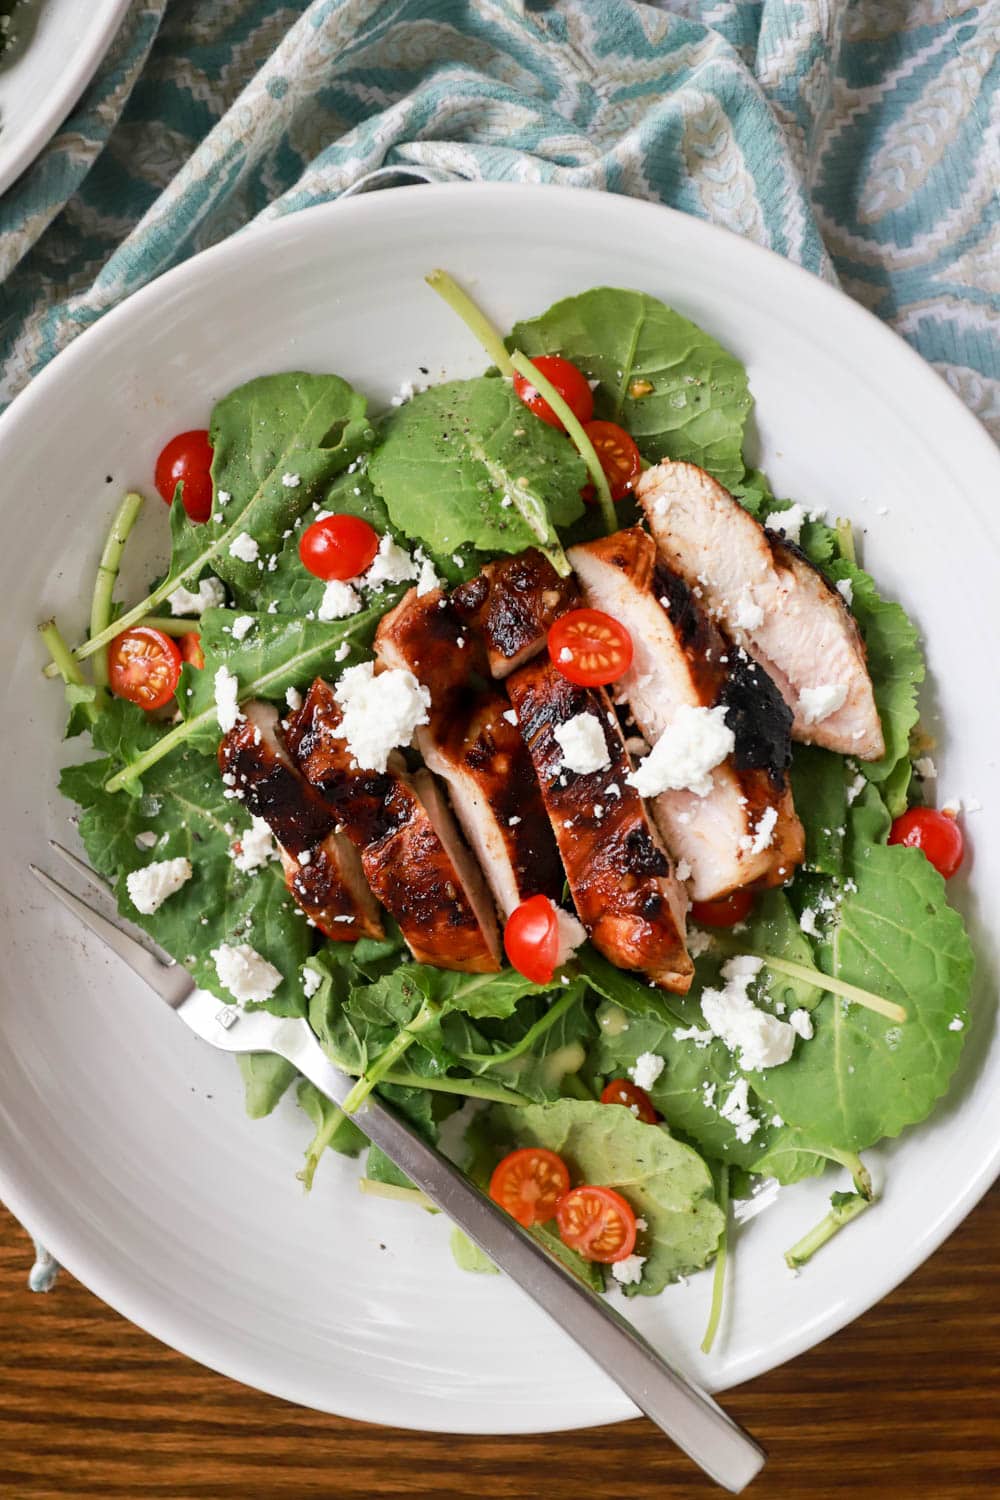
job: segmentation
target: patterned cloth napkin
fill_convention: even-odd
[[[36,162],[0,201],[0,405],[7,404],[48,360],[108,309],[174,264],[252,223],[369,187],[414,180],[514,180],[571,184],[659,201],[726,226],[838,283],[912,342],[1000,440],[1000,5],[962,0],[565,0],[527,5],[509,0],[135,0],[115,42],[80,104]],[[41,1263],[36,1284],[52,1284]]]

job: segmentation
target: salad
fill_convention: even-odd
[[[646,1296],[715,1261],[712,1344],[732,1229],[785,1187],[839,1165],[853,1181],[785,1258],[797,1268],[874,1199],[862,1152],[924,1119],[946,1091],[963,1046],[974,957],[945,885],[964,857],[958,820],[931,807],[936,774],[916,704],[924,667],[915,626],[859,566],[850,524],[776,495],[743,455],[751,399],[745,369],[707,333],[644,292],[597,287],[516,325],[505,340],[447,274],[427,278],[483,345],[490,364],[482,376],[423,387],[407,382],[381,415],[340,375],[297,372],[261,376],[219,400],[204,431],[180,433],[161,452],[154,481],[169,508],[170,564],[142,601],[114,601],[119,562],[143,498],[127,494],[112,522],[94,586],[87,639],[72,650],[52,620],[40,628],[69,703],[68,735],[88,734],[98,755],[62,772],[91,864],[114,885],[120,908],[225,1003],[305,1017],[334,1062],[359,1080],[342,1112],[274,1055],[240,1057],[249,1114],[267,1116],[290,1087],[314,1128],[299,1175],[308,1189],[327,1150],[365,1157],[364,1188],[426,1203],[351,1118],[374,1088],[436,1142],[443,1120],[464,1106],[463,1165],[523,1226],[595,1288]],[[470,1270],[494,1269],[456,1230],[453,1253]]]

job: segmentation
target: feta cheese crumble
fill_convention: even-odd
[[[147,830],[139,833],[135,836],[134,842],[136,847],[141,850],[147,850],[152,848],[156,844],[158,836],[156,832],[152,830]]]
[[[516,727],[518,723],[518,717],[515,709],[511,708],[503,712],[501,716],[511,726]]]
[[[421,597],[442,587],[442,582],[435,569],[432,562],[417,549],[414,555],[420,564],[420,570],[417,580],[417,596]]]
[[[306,967],[302,973],[302,987],[304,995],[308,999],[314,995],[322,983],[322,976],[319,971],[311,967]]]
[[[586,930],[576,917],[557,906],[556,912],[558,935],[558,945],[555,968],[559,969],[566,964],[575,952],[587,939]]]
[[[804,1008],[798,1008],[789,1015],[788,1022],[797,1035],[805,1040],[810,1040],[814,1035],[814,1030],[810,1015]]]
[[[259,557],[259,543],[244,530],[232,541],[229,547],[229,554],[236,559],[249,563],[257,561]]]
[[[326,583],[322,599],[317,611],[317,619],[326,622],[347,617],[360,611],[363,603],[356,591],[349,583],[338,580],[331,580]]]
[[[347,659],[351,651],[350,643],[344,640],[334,653],[334,661],[339,663]]]
[[[282,485],[286,488],[292,489],[300,487],[300,475],[296,473],[287,472],[282,475]]]
[[[352,755],[360,768],[384,772],[392,749],[410,744],[417,725],[427,724],[431,699],[428,691],[408,670],[394,669],[375,674],[373,663],[369,661],[347,669],[336,684],[335,697],[343,713],[338,737],[345,739]]]
[[[757,629],[764,621],[764,611],[753,599],[749,586],[745,586],[735,604],[732,622],[735,628],[750,631]]]
[[[239,1003],[262,1003],[269,999],[282,981],[282,974],[246,942],[234,945],[222,944],[211,952],[219,982]]]
[[[914,765],[914,769],[919,777],[926,780],[937,778],[937,770],[935,762],[931,757],[927,756],[915,760]]]
[[[379,592],[388,584],[412,581],[417,578],[420,570],[412,555],[396,543],[390,533],[383,533],[378,551],[370,567],[361,579],[362,585],[367,589]]]
[[[633,1253],[611,1264],[611,1269],[614,1279],[621,1285],[635,1285],[639,1284],[647,1257]]]
[[[145,915],[153,915],[165,901],[178,890],[192,877],[193,871],[189,859],[181,857],[156,862],[127,874],[126,881],[129,896],[137,911]]]
[[[303,701],[301,693],[295,687],[290,687],[286,690],[285,699],[288,709],[294,712],[301,708]]]
[[[604,730],[597,716],[590,712],[583,712],[572,717],[564,723],[555,727],[554,735],[563,753],[563,758],[559,769],[572,771],[578,774],[589,774],[608,767],[611,763],[606,744]]]
[[[756,856],[771,846],[778,818],[777,808],[769,806],[762,813],[753,831],[752,836],[748,835],[743,837],[740,842],[742,847],[746,848],[752,856]]]
[[[837,581],[836,588],[844,600],[846,605],[850,606],[853,601],[853,584],[850,579],[847,578]]]
[[[237,677],[223,664],[217,669],[214,679],[214,695],[219,726],[224,734],[229,733],[244,717],[238,708],[238,698],[239,686]]]
[[[800,542],[802,524],[806,518],[806,514],[802,506],[796,503],[785,510],[771,512],[764,521],[765,528],[784,536],[789,541],[796,544]]]
[[[803,688],[799,695],[797,710],[805,725],[812,725],[822,721],[839,709],[846,701],[848,693],[847,685],[840,683],[832,683]]]
[[[671,722],[647,755],[626,779],[643,797],[654,797],[667,790],[689,790],[702,797],[708,795],[712,787],[711,771],[731,753],[735,745],[735,736],[725,721],[726,709],[723,705],[711,708],[681,704]]]
[[[241,615],[234,620],[231,629],[232,638],[236,641],[242,641],[253,628],[255,623],[252,615]]]
[[[224,586],[220,580],[213,575],[200,581],[195,593],[182,586],[175,589],[166,597],[173,616],[199,616],[209,607],[220,607],[224,604],[226,595]]]
[[[740,1077],[719,1109],[719,1115],[733,1125],[738,1140],[744,1144],[748,1143],[760,1128],[760,1120],[750,1112],[748,1093],[748,1080]]]
[[[627,1069],[629,1075],[638,1086],[647,1091],[653,1087],[665,1068],[665,1059],[649,1051],[640,1054],[633,1065]]]
[[[231,851],[231,857],[236,868],[242,872],[249,873],[263,866],[277,855],[272,832],[266,821],[255,815],[252,819],[251,827],[239,834],[239,852]]]
[[[701,1009],[708,1025],[732,1052],[740,1051],[739,1066],[747,1070],[765,1069],[786,1063],[792,1054],[796,1033],[791,1025],[755,1005],[748,993],[750,984],[764,966],[761,959],[748,956],[736,956],[722,966],[721,976],[725,983],[722,990],[708,988],[702,994]]]

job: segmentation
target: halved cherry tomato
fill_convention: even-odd
[[[303,532],[299,542],[299,555],[304,566],[317,577],[325,581],[345,581],[355,578],[369,567],[379,548],[379,535],[367,522],[358,517],[345,514],[329,516],[316,521]]]
[[[540,356],[531,362],[564,399],[577,419],[584,424],[589,423],[593,415],[593,395],[586,378],[573,363],[559,356]],[[526,377],[515,371],[513,379],[514,391],[521,401],[545,423],[563,431],[563,424],[542,396]]]
[[[181,652],[174,640],[154,628],[139,625],[127,630],[113,639],[108,648],[108,671],[111,690],[118,696],[147,710],[159,709],[171,699],[176,689],[181,669]]]
[[[200,634],[194,630],[181,635],[179,643],[182,660],[196,668],[203,669],[205,662],[204,656],[200,643]]]
[[[534,983],[546,983],[551,980],[555,971],[559,945],[558,921],[555,906],[549,897],[539,894],[522,902],[511,914],[506,923],[503,938],[506,954],[515,968]]]
[[[600,1096],[600,1103],[622,1105],[630,1109],[640,1121],[650,1124],[658,1123],[659,1116],[647,1093],[627,1078],[617,1078],[610,1081]]]
[[[642,471],[642,461],[638,448],[629,434],[617,424],[602,420],[587,423],[584,429],[594,448],[608,481],[613,502],[618,502],[631,492]],[[581,493],[585,501],[592,502],[596,495],[593,485],[587,485]]]
[[[551,660],[559,672],[572,683],[583,686],[605,685],[619,678],[632,663],[633,643],[628,630],[612,617],[597,609],[583,608],[571,611],[557,619],[548,632],[548,648]]]
[[[213,499],[213,487],[210,469],[213,455],[207,430],[192,430],[177,435],[167,443],[158,457],[155,470],[155,485],[166,503],[172,503],[178,483],[182,485],[181,496],[185,511],[192,522],[203,523],[210,517]]]
[[[563,1160],[554,1152],[544,1148],[529,1147],[510,1152],[498,1165],[492,1175],[489,1187],[489,1196],[525,1227],[546,1222],[555,1215],[557,1205],[569,1188],[569,1172]]]
[[[895,819],[890,830],[888,844],[919,848],[942,876],[947,879],[954,875],[961,865],[964,853],[964,838],[956,819],[934,809],[914,806]]]
[[[733,891],[730,895],[715,901],[693,902],[690,909],[691,920],[700,925],[717,928],[726,928],[734,926],[746,919],[750,912],[754,903],[753,891],[743,888]]]
[[[637,1235],[636,1216],[629,1204],[613,1188],[597,1185],[586,1185],[569,1190],[558,1202],[556,1212],[559,1234],[564,1243],[587,1260],[608,1264],[622,1260],[632,1253]]]

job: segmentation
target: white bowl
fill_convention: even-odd
[[[25,862],[44,856],[46,835],[67,837],[69,808],[54,791],[58,766],[77,752],[61,744],[62,695],[42,679],[34,623],[54,610],[71,636],[83,626],[93,569],[113,503],[126,486],[151,490],[155,454],[172,433],[206,422],[213,401],[249,376],[289,367],[340,371],[381,406],[405,379],[474,373],[484,356],[421,278],[441,263],[465,282],[502,327],[596,283],[639,287],[664,298],[713,332],[750,366],[760,459],[778,489],[863,527],[865,558],[884,590],[902,600],[922,627],[931,667],[926,716],[940,743],[941,790],[985,803],[968,822],[975,857],[952,891],[971,923],[981,966],[964,1060],[948,1099],[929,1123],[870,1156],[885,1185],[884,1199],[791,1280],[781,1252],[820,1217],[836,1177],[790,1189],[738,1236],[722,1337],[709,1360],[696,1353],[709,1301],[709,1275],[628,1306],[629,1316],[711,1388],[721,1389],[771,1368],[833,1332],[889,1291],[938,1245],[987,1188],[1000,1164],[1000,1054],[994,1029],[995,913],[1000,867],[993,670],[1000,549],[1000,456],[943,382],[902,343],[846,298],[775,256],[698,221],[626,198],[552,188],[468,185],[394,190],[300,213],[196,257],[113,311],[51,364],[0,421],[6,541],[0,553],[0,585],[8,619],[4,777],[0,798],[6,856],[0,881],[0,1191],[78,1278],[133,1321],[210,1366],[281,1396],[348,1416],[428,1429],[505,1433],[583,1426],[632,1415],[630,1403],[505,1280],[464,1275],[451,1264],[444,1220],[357,1193],[354,1164],[324,1159],[310,1198],[294,1179],[309,1128],[288,1100],[268,1122],[245,1120],[234,1064],[199,1044],[124,970],[27,882]],[[131,550],[139,588],[166,518],[154,494]]]

